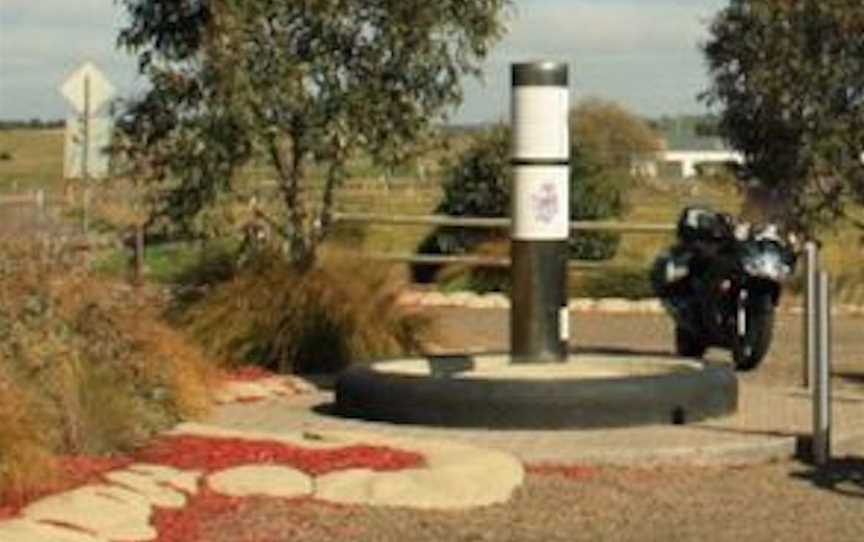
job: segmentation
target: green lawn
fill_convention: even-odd
[[[435,164],[426,169],[429,175],[425,183],[416,182],[409,167],[394,171],[394,176],[388,179],[382,170],[373,168],[367,161],[359,160],[354,164],[355,175],[338,194],[337,205],[340,209],[387,214],[425,214],[433,212],[441,196],[437,166],[447,157],[437,151],[433,157],[423,162]],[[56,188],[61,184],[63,154],[63,130],[0,130],[0,155],[7,153],[12,159],[0,161],[0,191],[9,191],[16,183],[19,190],[41,187]],[[740,197],[734,189],[710,183],[694,184],[680,180],[637,187],[631,194],[631,209],[625,221],[674,224],[681,209],[687,205],[706,204],[736,214],[740,207]],[[835,277],[844,299],[864,302],[864,270],[860,264],[864,258],[863,232],[847,228],[825,235],[824,261]],[[431,229],[427,227],[368,226],[362,232],[352,231],[348,237],[352,247],[372,252],[411,253]],[[632,281],[633,274],[646,268],[658,252],[673,240],[667,235],[626,235],[612,264],[625,269],[623,280]],[[176,254],[161,254],[158,250],[150,256],[154,277],[169,280],[175,259],[182,263],[184,256]],[[257,179],[273,179],[272,171],[258,165],[244,173],[247,186],[255,186]],[[581,274],[589,278],[602,274]],[[606,276],[601,282],[608,286],[609,280]],[[123,260],[126,256],[117,256],[117,262]]]

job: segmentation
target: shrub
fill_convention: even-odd
[[[630,162],[634,155],[657,151],[658,140],[645,123],[614,104],[595,100],[588,100],[573,110],[570,117],[571,143],[570,220],[601,220],[623,216],[627,207],[626,195],[631,185]],[[509,216],[511,201],[511,169],[509,165],[511,134],[509,127],[500,126],[479,134],[464,153],[454,162],[446,164],[442,200],[435,212],[454,216],[499,217]],[[442,227],[435,230],[417,246],[420,254],[458,254],[472,252],[482,244],[507,238],[505,233]],[[583,233],[569,237],[570,258],[588,260],[607,260],[615,256],[620,240],[620,234]],[[431,282],[441,266],[422,264],[413,267],[414,279],[420,282]]]
[[[0,161],[11,161],[13,158],[12,153],[8,151],[0,151]]]
[[[600,271],[589,271],[570,274],[569,287],[571,297],[586,298],[607,298],[644,299],[656,297],[649,279],[648,272],[644,269],[638,268],[630,269],[613,268]]]
[[[3,399],[0,409],[0,488],[21,487],[42,477],[54,454],[87,453],[106,453],[129,448],[159,430],[204,412],[209,404],[208,385],[214,373],[200,350],[186,343],[182,337],[158,320],[159,296],[143,290],[137,298],[127,286],[82,274],[63,249],[51,250],[21,242],[0,242],[0,387]]]
[[[262,254],[229,281],[214,288],[202,299],[181,311],[180,321],[215,355],[241,363],[250,362],[285,373],[324,373],[338,371],[353,362],[394,355],[417,349],[427,322],[425,318],[398,305],[397,298],[406,278],[397,275],[393,267],[359,261],[339,252],[324,249],[317,262],[305,270],[299,269],[278,252]]]
[[[510,269],[505,267],[479,267],[455,264],[447,266],[440,270],[436,278],[439,287],[445,291],[471,291],[479,293],[500,292],[509,292],[511,288],[511,278]],[[510,246],[507,240],[500,239],[479,243],[473,252],[478,256],[484,256],[492,258],[506,258],[510,256]]]

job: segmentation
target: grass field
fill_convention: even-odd
[[[0,130],[0,155],[9,159],[0,159],[0,192],[38,188],[55,187],[62,183],[64,130],[51,130]]]
[[[416,181],[416,167],[407,167],[394,171],[391,177],[365,163],[356,164],[354,176],[338,195],[337,206],[344,210],[389,214],[427,214],[433,212],[441,197],[438,166],[446,154],[439,151],[425,161],[426,182]],[[7,151],[13,159],[0,161],[0,191],[9,191],[16,182],[19,191],[37,187],[58,188],[62,171],[63,132],[58,130],[31,131],[25,130],[0,131],[0,154]],[[686,205],[705,204],[733,213],[740,211],[741,199],[734,188],[705,182],[701,183],[684,182],[679,180],[640,186],[631,191],[631,208],[624,220],[633,222],[674,223],[681,209]],[[824,263],[832,271],[844,301],[864,302],[864,266],[860,265],[864,257],[863,232],[848,228],[825,235]],[[369,252],[413,253],[419,243],[431,231],[430,227],[373,225],[364,228],[360,236],[351,236],[352,247]],[[611,264],[629,271],[624,274],[632,275],[646,269],[656,254],[673,240],[668,235],[630,235],[623,238],[618,254]],[[171,268],[172,258],[176,258],[181,266],[190,260],[183,252],[154,250],[148,259],[157,279],[168,280],[177,274]],[[266,169],[258,167],[245,172],[245,176],[254,187],[254,179],[273,179]],[[107,267],[116,269],[123,258],[116,257]],[[591,273],[592,276],[610,279],[605,273]]]

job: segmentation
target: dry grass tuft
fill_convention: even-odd
[[[123,284],[98,279],[80,271],[64,250],[17,241],[0,240],[0,392],[0,488],[20,488],[43,478],[54,454],[109,453],[130,448],[156,432],[181,420],[203,413],[209,404],[209,386],[216,373],[199,349],[186,343],[181,335],[159,321],[159,307],[164,303],[155,292],[136,291]]]
[[[232,279],[212,289],[209,294],[183,311],[181,320],[203,343],[211,353],[221,358],[256,363],[281,372],[308,373],[335,372],[353,362],[401,354],[419,349],[420,340],[428,324],[427,318],[396,303],[400,292],[408,278],[395,267],[362,261],[332,249],[322,253],[317,263],[311,269],[300,271],[276,253],[264,254]]]

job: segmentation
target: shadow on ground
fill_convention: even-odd
[[[860,386],[864,389],[864,373],[859,372],[843,371],[836,371],[832,373],[832,377],[841,379],[843,381],[849,384]]]
[[[810,465],[809,470],[791,473],[792,477],[808,481],[818,488],[834,492],[841,495],[851,497],[864,498],[864,458],[858,457],[833,458],[827,465],[821,466]]]

